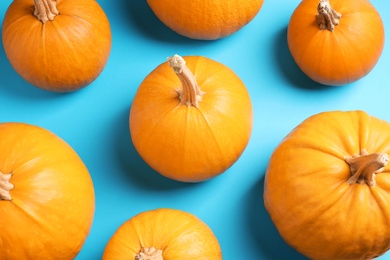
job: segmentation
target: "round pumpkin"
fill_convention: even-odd
[[[151,72],[143,81],[139,87],[133,101],[130,111],[129,124],[132,141],[140,156],[155,170],[166,177],[183,182],[197,182],[207,180],[224,172],[239,158],[247,145],[252,131],[253,116],[252,107],[248,91],[238,76],[228,67],[218,62],[202,56],[192,56],[182,57],[178,55],[174,55]]]
[[[289,22],[287,35],[288,47],[296,63],[303,72],[311,79],[321,84],[337,86],[347,84],[356,81],[369,73],[377,63],[384,47],[384,27],[380,15],[371,3],[366,0],[303,0],[294,11]]]
[[[146,260],[150,259],[157,260],[195,259],[210,260],[218,260],[222,259],[222,255],[219,243],[212,230],[201,220],[193,214],[180,210],[163,208],[143,212],[133,217],[122,224],[116,231],[107,243],[102,260],[124,260],[129,259]]]
[[[0,259],[74,259],[81,249],[90,231],[93,219],[95,206],[94,188],[88,170],[76,152],[64,141],[54,134],[40,127],[22,123],[0,123],[0,248]]]
[[[257,14],[260,10],[263,4],[263,0],[193,0],[189,1],[185,0],[147,0],[150,7],[159,20],[171,29],[179,34],[193,39],[204,40],[214,40],[228,36],[239,30],[250,22]]]
[[[371,259],[383,254],[390,248],[390,169],[387,165],[390,152],[390,124],[362,111],[330,111],[314,115],[305,120],[289,133],[275,150],[270,159],[265,178],[264,199],[266,209],[280,234],[288,244],[311,259]]]
[[[32,85],[49,91],[60,92],[68,92],[77,90],[88,85],[97,78],[104,68],[109,56],[111,48],[111,34],[109,22],[103,10],[95,0],[86,1],[74,0],[14,0],[10,5],[5,15],[2,27],[2,39],[5,52],[9,61],[17,73]]]

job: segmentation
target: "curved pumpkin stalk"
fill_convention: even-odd
[[[191,106],[198,107],[200,101],[204,92],[201,91],[193,74],[187,66],[185,60],[180,56],[176,54],[172,57],[168,58],[168,62],[180,80],[182,84],[183,89],[179,91],[179,96],[182,104],[186,104],[187,106]]]

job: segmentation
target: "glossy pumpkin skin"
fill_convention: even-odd
[[[167,62],[161,64],[146,77],[139,87],[131,106],[129,122],[132,141],[137,151],[147,164],[162,175],[175,180],[186,182],[197,182],[207,180],[224,172],[239,158],[246,147],[251,135],[253,120],[252,107],[248,91],[242,81],[231,69],[220,63],[202,56],[189,56],[183,57],[188,67],[192,71],[201,90],[205,93],[198,107],[188,106],[180,102],[178,91],[182,90],[182,84]]]
[[[168,27],[179,34],[193,39],[206,40],[214,40],[228,36],[239,30],[250,22],[255,17],[262,7],[263,0],[193,0],[189,1],[183,0],[147,0],[150,7],[156,16]]]
[[[365,76],[372,70],[377,63],[381,55],[384,45],[384,27],[380,15],[371,3],[366,0],[330,0],[330,5],[338,12],[342,15],[333,31],[325,29],[321,30],[316,22],[317,8],[320,0],[303,0],[294,11],[289,22],[287,37],[289,49],[295,61],[299,67],[308,77],[317,82],[326,85],[338,86],[347,84],[356,81]]]
[[[143,212],[133,217],[125,222],[118,228],[109,241],[105,249],[103,256],[103,260],[112,260],[116,259],[121,260],[134,260],[136,256],[144,248],[149,248],[153,247],[162,251],[162,258],[155,258],[158,259],[170,260],[179,259],[188,259],[217,260],[222,259],[222,255],[219,243],[213,232],[204,222],[194,215],[180,210],[163,208]]]
[[[34,86],[50,91],[59,92],[75,91],[88,85],[100,75],[109,57],[111,46],[111,34],[109,22],[103,10],[96,1],[62,0],[57,0],[57,8],[60,14],[55,16],[54,20],[43,23],[34,16],[34,0],[15,0],[10,5],[5,15],[2,30],[3,43],[6,55],[14,69],[27,81]]]
[[[362,149],[366,149],[369,154],[376,152],[390,154],[390,124],[371,116],[362,111],[332,111],[318,114],[307,119],[295,128],[281,143],[272,154],[266,174],[264,197],[265,206],[280,234],[288,244],[311,259],[371,259],[385,253],[390,247],[390,166],[385,166],[383,172],[375,174],[377,183],[373,186],[356,183],[351,185],[346,182],[351,176],[350,168],[344,158],[361,153]]]
[[[5,175],[12,174],[10,181],[14,186],[10,193],[12,200],[6,200],[0,199],[0,259],[74,259],[82,247],[91,227],[93,219],[95,206],[94,188],[88,170],[74,150],[60,138],[47,130],[36,126],[20,123],[1,123],[0,131],[0,172]]]

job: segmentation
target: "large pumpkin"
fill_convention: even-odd
[[[201,220],[193,214],[180,210],[163,208],[143,212],[133,217],[122,224],[116,231],[108,242],[103,255],[103,260],[149,260],[172,260],[183,259],[222,260],[222,255],[219,243],[212,230]]]
[[[81,249],[90,230],[92,223],[95,209],[93,184],[88,171],[80,158],[70,146],[56,135],[40,127],[22,123],[0,123],[0,130],[0,259],[74,259]]]
[[[206,40],[214,40],[228,36],[236,32],[246,25],[255,17],[262,7],[263,0],[177,0],[147,0],[150,7],[156,16],[168,27],[179,34],[193,39]]]
[[[134,146],[143,159],[154,169],[161,174],[169,178],[186,182],[196,182],[209,179],[222,173],[226,170],[240,157],[248,142],[251,134],[253,117],[251,101],[247,89],[241,80],[231,69],[220,63],[201,56],[192,56],[182,57],[175,55],[152,71],[140,85],[132,103],[129,120],[131,136]]]
[[[9,7],[5,15],[2,27],[2,39],[6,55],[14,69],[27,81],[35,86],[49,91],[62,92],[74,91],[86,86],[96,79],[103,69],[109,57],[111,46],[111,34],[109,22],[104,12],[95,0],[14,0]]]
[[[390,124],[361,111],[331,111],[313,115],[300,124],[281,142],[272,155],[266,172],[264,198],[265,206],[281,236],[294,248],[311,259],[371,259],[385,253],[390,247],[390,169],[387,165],[390,148]]]
[[[288,32],[287,37],[289,49],[295,61],[304,73],[313,80],[322,84],[329,85],[342,85],[353,82],[365,76],[373,69],[380,57],[384,46],[384,27],[380,16],[370,1],[364,0],[314,0],[303,0],[294,11],[288,26]]]

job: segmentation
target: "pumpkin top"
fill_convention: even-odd
[[[222,259],[222,252],[218,240],[209,226],[196,216],[181,210],[166,208],[161,208],[142,212],[134,216],[122,224],[116,231],[107,243],[102,259],[114,259],[154,260],[172,259],[193,259],[216,260]]]

